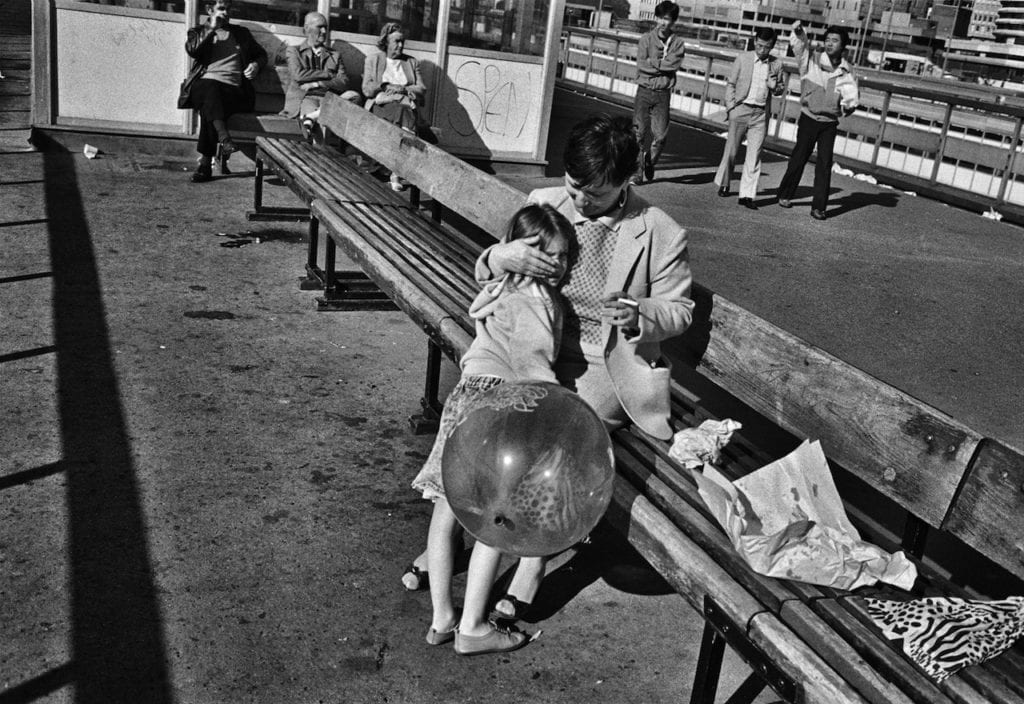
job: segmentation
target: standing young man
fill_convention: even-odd
[[[799,70],[801,81],[801,112],[795,144],[787,169],[778,188],[778,204],[784,208],[789,208],[805,166],[816,146],[817,150],[811,216],[818,220],[825,220],[830,185],[834,143],[836,138],[839,117],[851,114],[859,104],[858,88],[851,65],[842,57],[850,38],[843,27],[832,26],[826,29],[823,48],[810,51],[808,39],[801,22],[796,20],[793,25],[790,41]]]
[[[656,26],[639,38],[637,54],[637,91],[635,99],[633,120],[640,144],[641,155],[639,169],[635,182],[651,181],[654,176],[654,168],[663,150],[669,127],[669,110],[671,93],[676,81],[676,71],[680,68],[685,52],[683,39],[673,33],[673,27],[679,16],[679,8],[673,0],[664,0],[655,7]]]
[[[776,41],[775,30],[765,27],[755,33],[753,50],[739,54],[734,61],[726,85],[725,104],[729,127],[723,155],[714,180],[719,187],[718,196],[725,197],[730,195],[730,183],[738,150],[745,136],[747,144],[739,192],[739,205],[756,210],[754,202],[761,170],[761,153],[771,113],[771,97],[784,94],[786,86],[781,61],[771,53]]]

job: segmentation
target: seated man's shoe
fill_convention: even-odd
[[[817,220],[825,220],[827,216],[826,215],[825,211],[816,209],[811,209],[811,217]]]
[[[228,156],[221,156],[216,159],[218,171],[221,175],[228,175],[233,174],[228,164]]]
[[[738,204],[749,209],[754,210],[758,209],[751,198],[738,198]]]
[[[650,155],[646,155],[643,162],[643,174],[644,180],[648,182],[654,179],[655,170],[653,161],[651,159]]]
[[[212,180],[212,168],[210,163],[201,163],[191,176],[191,181],[195,183],[202,183]]]
[[[468,656],[496,653],[511,652],[524,646],[529,640],[529,635],[520,631],[511,629],[494,628],[483,636],[470,636],[457,631],[454,640],[454,649],[457,654]]]
[[[792,204],[790,199],[780,197],[778,200],[778,205],[783,208],[791,208]]]
[[[221,158],[225,159],[238,150],[238,148],[231,138],[223,139],[218,143],[217,158]]]
[[[727,197],[731,194],[728,185],[721,185],[718,190],[717,193],[719,197]]]

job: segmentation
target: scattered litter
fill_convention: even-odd
[[[85,144],[83,150],[85,157],[89,159],[94,159],[99,153],[99,149],[89,144]]]
[[[833,163],[832,172],[840,175],[853,177],[854,173],[852,170],[844,168],[837,163]]]
[[[1000,221],[1003,219],[1003,215],[995,210],[995,209],[990,207],[988,211],[982,214],[983,217],[996,221]]]
[[[877,179],[869,174],[854,174],[853,179],[869,183],[877,186]]]
[[[217,232],[215,236],[229,238],[230,241],[221,243],[220,247],[233,248],[241,247],[253,243],[260,244],[262,239],[258,236],[253,237],[252,231],[246,231],[242,233],[231,233]]]
[[[917,197],[917,193],[913,191],[903,191],[904,194],[913,197]]]
[[[160,344],[159,349],[166,349],[166,346],[162,345],[161,346]]]

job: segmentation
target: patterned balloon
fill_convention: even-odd
[[[559,552],[582,540],[602,517],[611,499],[613,480],[613,456],[609,436],[599,417],[578,395],[554,383],[502,383],[480,395],[461,417],[446,444],[442,458],[442,477],[447,499],[460,523],[477,539],[504,552],[519,556],[545,556]]]

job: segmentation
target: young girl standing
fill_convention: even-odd
[[[458,521],[447,502],[441,480],[441,459],[446,442],[479,395],[503,382],[556,381],[552,366],[557,356],[561,330],[561,308],[555,288],[565,271],[573,229],[568,220],[549,205],[530,204],[513,215],[505,241],[519,240],[541,249],[559,262],[556,272],[547,278],[534,278],[512,273],[485,285],[471,305],[469,312],[476,322],[476,337],[461,361],[462,377],[447,399],[433,450],[412,485],[435,503],[428,533],[426,562],[433,613],[426,640],[432,646],[454,641],[455,652],[464,655],[504,652],[520,648],[529,636],[513,629],[498,629],[485,618],[486,605],[499,566],[501,552],[477,540],[469,562],[463,612],[460,620],[452,602],[451,586]],[[543,558],[522,558],[520,568],[542,572]],[[423,577],[422,567],[412,570],[418,580]]]

